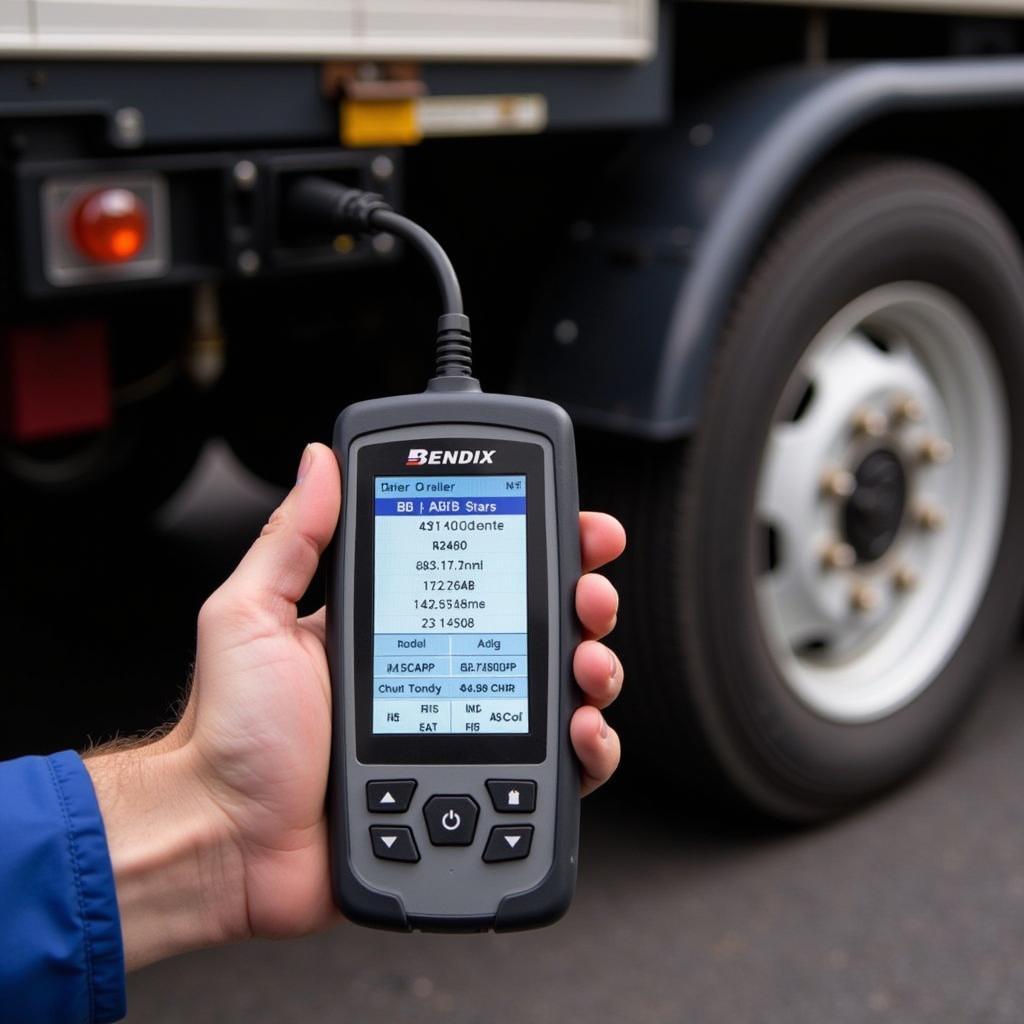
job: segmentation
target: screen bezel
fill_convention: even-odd
[[[543,447],[536,443],[467,436],[424,437],[411,444],[408,440],[367,445],[358,452],[355,495],[354,592],[357,597],[353,611],[355,727],[358,761],[368,764],[536,764],[545,761],[549,680],[549,660],[545,472]],[[478,476],[482,475],[525,475],[526,483],[527,652],[529,732],[523,733],[465,734],[437,733],[373,734],[372,726],[374,571],[375,522],[374,517],[375,478],[379,476]],[[431,450],[494,450],[493,462],[480,465],[432,465],[407,467],[405,463],[411,446]]]

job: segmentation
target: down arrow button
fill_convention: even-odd
[[[490,863],[523,859],[528,856],[532,844],[533,826],[525,825],[521,826],[496,826],[492,829],[483,854],[483,861]]]

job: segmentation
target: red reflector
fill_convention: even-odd
[[[73,240],[80,251],[94,261],[102,263],[121,263],[135,258],[142,250],[148,237],[149,217],[145,204],[133,190],[117,187],[110,187],[93,192],[78,202],[71,216],[71,231]]]
[[[0,344],[5,366],[0,378],[0,422],[8,436],[19,442],[34,441],[103,429],[111,423],[112,406],[107,325],[100,321],[79,321],[74,323],[41,327],[13,327],[6,332]]]

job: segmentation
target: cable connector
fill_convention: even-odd
[[[321,227],[328,222],[336,231],[358,233],[372,231],[371,216],[377,211],[391,211],[391,206],[378,194],[348,187],[325,178],[310,176],[301,179],[290,188],[287,199],[287,213],[303,224],[313,228]]]

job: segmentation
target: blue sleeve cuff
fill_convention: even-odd
[[[104,826],[91,778],[78,754],[72,751],[64,751],[47,758],[67,824],[70,855],[82,928],[89,996],[90,1024],[109,1024],[122,1018],[126,1012],[125,972],[121,926],[114,879]]]
[[[123,945],[114,881],[102,818],[89,774],[78,755],[69,751],[46,757],[26,757],[0,764],[0,1020],[36,1024],[107,1024],[124,1016],[126,1002]]]

